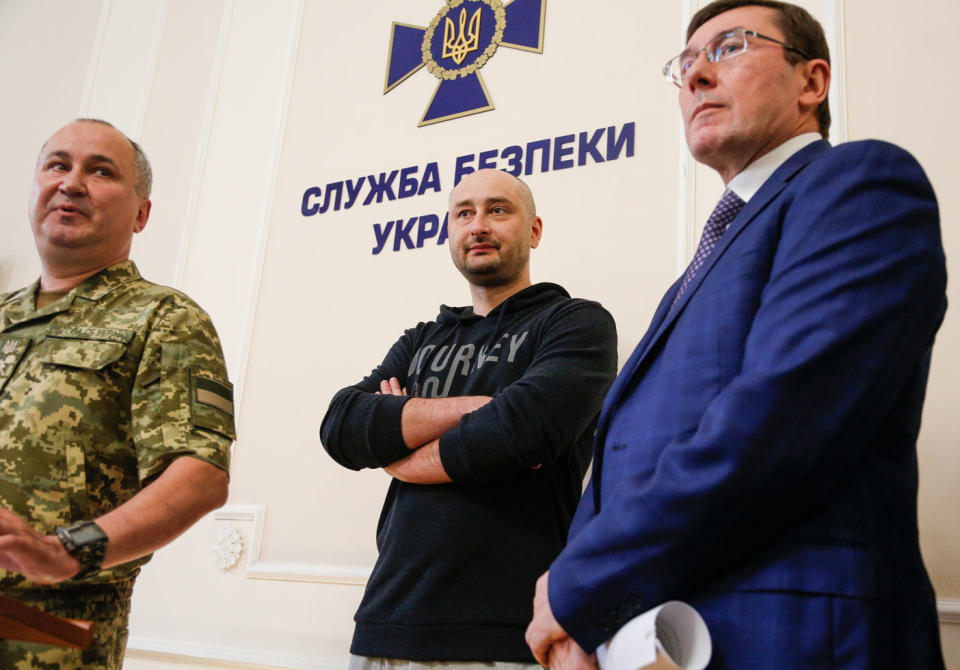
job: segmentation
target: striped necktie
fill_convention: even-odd
[[[694,257],[684,274],[679,288],[671,306],[675,306],[726,230],[745,205],[744,201],[732,191],[728,190],[718,203],[708,219],[704,229]]]

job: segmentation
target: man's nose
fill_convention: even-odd
[[[489,220],[483,212],[478,212],[471,221],[469,228],[470,234],[474,236],[481,236],[487,234],[489,231]]]
[[[693,62],[683,76],[684,85],[691,91],[698,88],[712,86],[715,82],[715,72],[716,64],[708,60],[706,51],[702,50],[695,55]]]
[[[62,175],[58,190],[68,196],[80,196],[86,194],[86,187],[82,176],[78,170],[69,170]]]

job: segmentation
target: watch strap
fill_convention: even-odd
[[[60,526],[56,528],[56,535],[67,551],[80,562],[82,570],[71,579],[81,579],[96,573],[100,571],[107,550],[108,540],[107,536],[104,532],[94,521],[86,520],[66,526]]]

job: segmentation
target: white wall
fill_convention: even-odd
[[[148,278],[183,288],[209,310],[221,334],[240,406],[229,505],[156,555],[136,585],[127,668],[263,665],[343,668],[355,610],[375,554],[373,534],[387,478],[380,472],[345,472],[324,455],[316,432],[331,394],[369,371],[405,327],[435,314],[438,303],[465,304],[469,296],[445,249],[429,241],[419,249],[373,253],[375,224],[443,212],[458,156],[634,122],[637,130],[635,156],[527,176],[545,222],[544,241],[533,257],[533,279],[561,282],[575,295],[600,299],[617,318],[622,362],[643,332],[662,291],[680,272],[721,189],[718,178],[685,158],[674,90],[659,78],[661,63],[681,49],[684,24],[696,2],[548,2],[543,54],[501,47],[481,72],[496,110],[424,127],[416,127],[438,80],[422,69],[386,95],[382,93],[391,21],[425,26],[441,7],[440,0],[337,2],[330,0],[86,0],[0,0],[0,85],[9,103],[0,107],[6,149],[0,159],[0,292],[33,281],[38,268],[24,213],[32,166],[42,140],[77,114],[105,117],[144,144],[156,174],[152,220],[134,245],[134,257]],[[960,213],[952,160],[960,151],[951,118],[960,94],[941,79],[960,12],[955,1],[810,0],[801,3],[822,19],[834,47],[833,140],[879,137],[903,144],[925,164],[939,196],[951,276],[956,276],[960,242],[954,223]],[[937,343],[920,446],[922,543],[946,620],[960,621],[960,532],[957,528],[960,428],[952,421],[960,372],[960,315],[950,311]],[[438,162],[443,192],[303,217],[299,205],[305,188],[412,166],[422,167]],[[212,567],[211,544],[228,527],[239,531],[245,545],[240,564],[224,574]],[[949,666],[960,670],[958,623],[943,624]]]

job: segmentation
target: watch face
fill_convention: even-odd
[[[73,540],[77,545],[81,546],[95,542],[104,538],[104,534],[101,529],[91,522],[71,531],[71,535]]]

